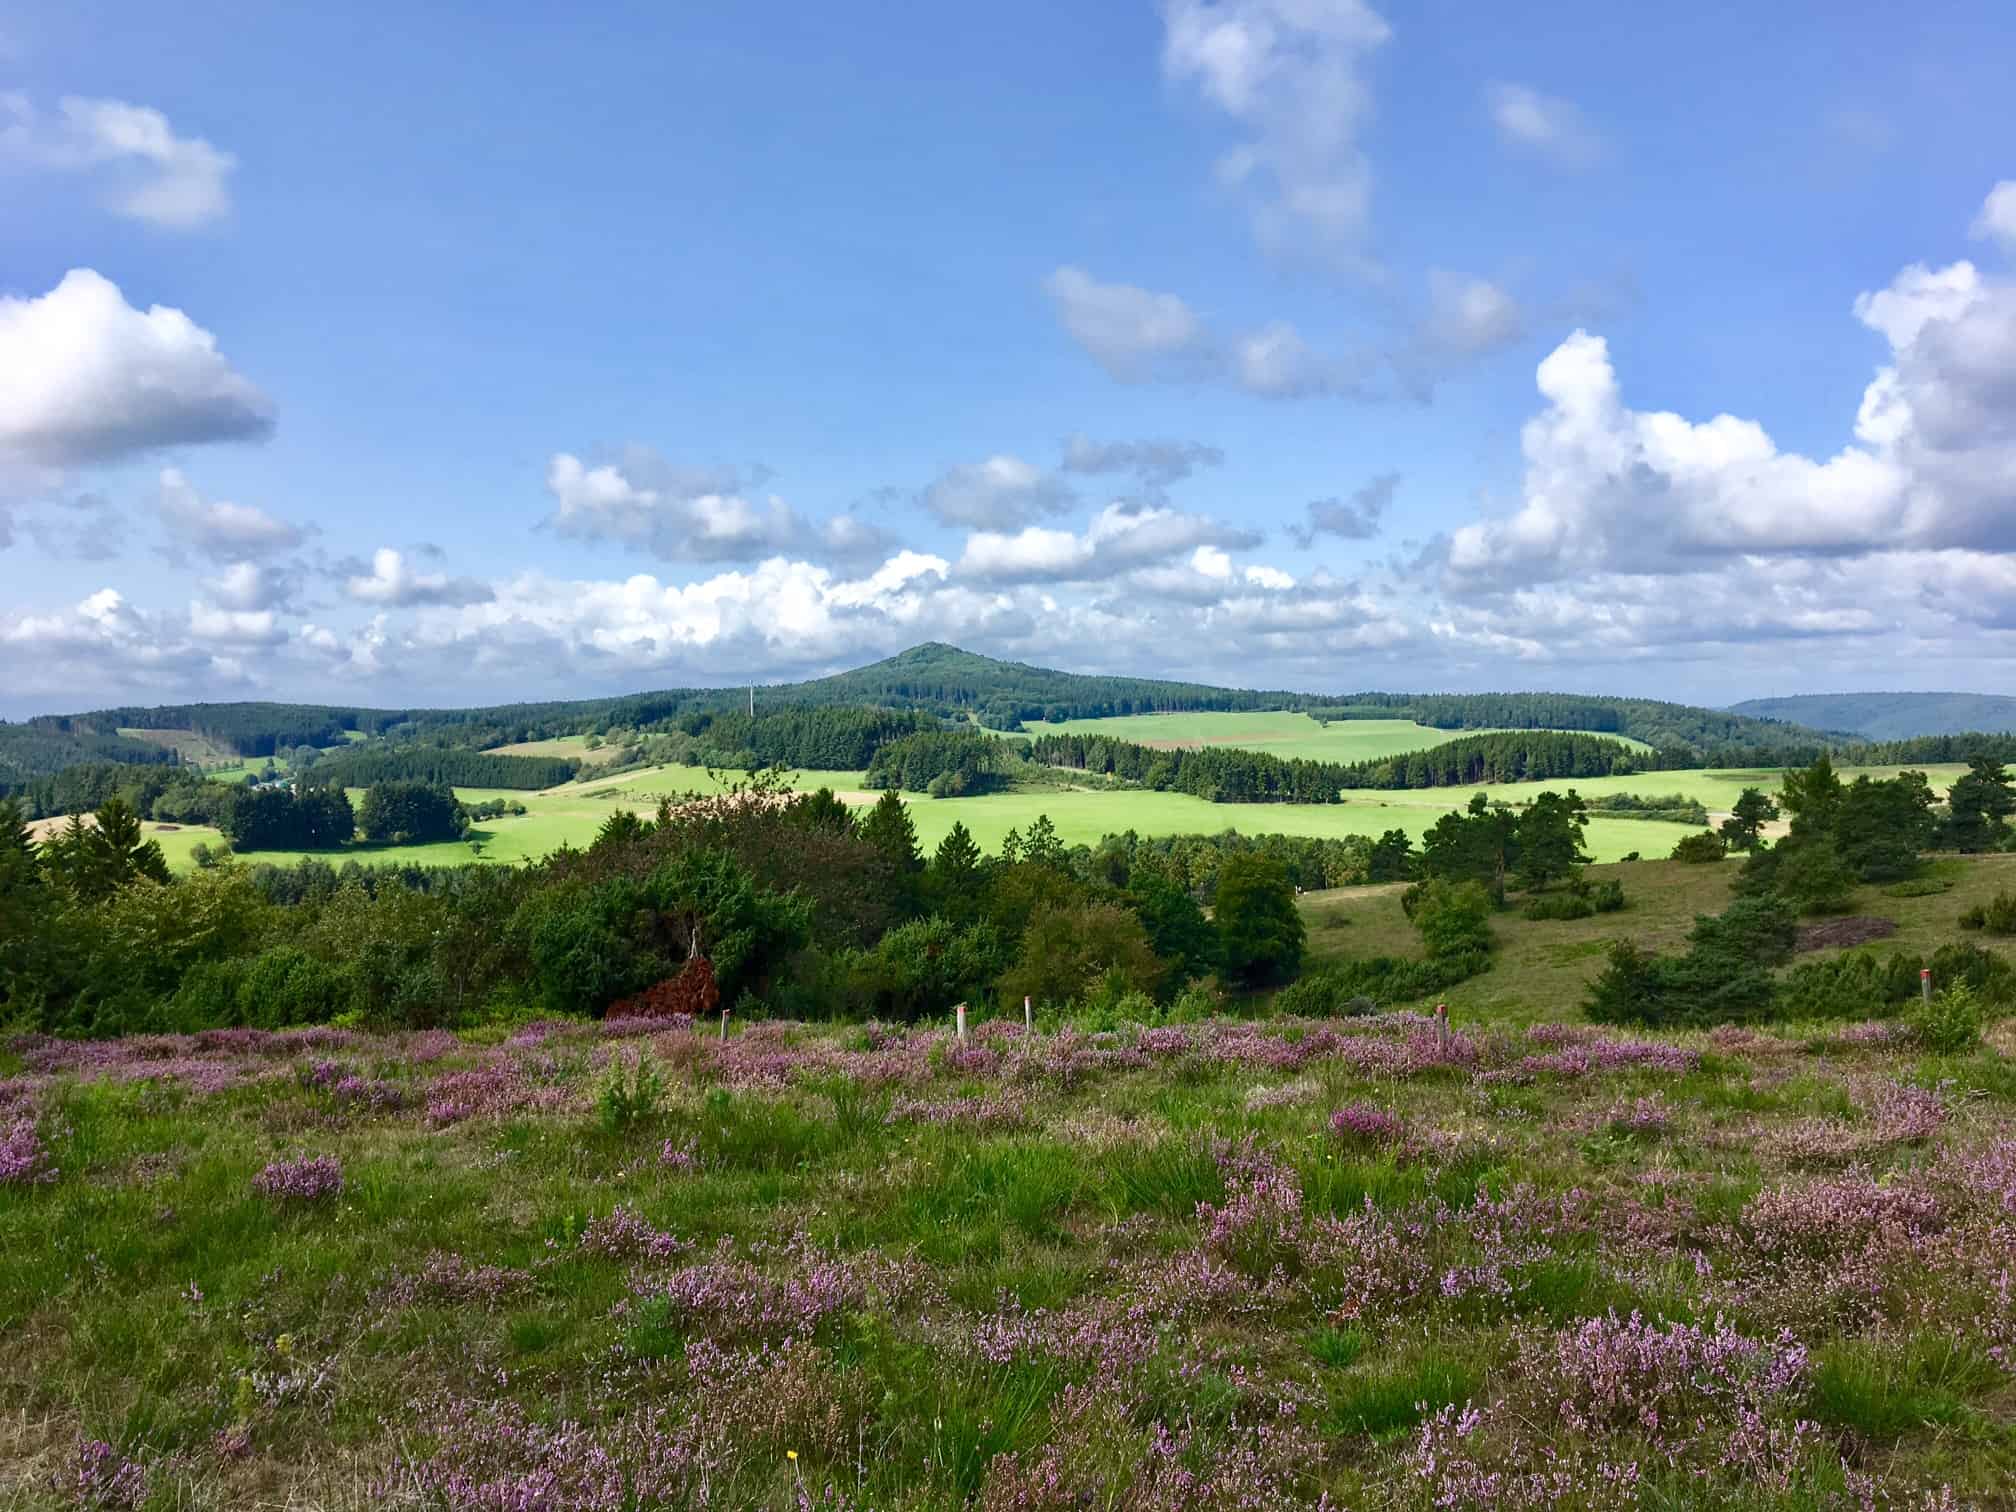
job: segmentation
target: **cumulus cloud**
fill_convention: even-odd
[[[1260,397],[1285,399],[1358,392],[1370,374],[1363,356],[1329,357],[1311,348],[1292,324],[1276,321],[1251,331],[1214,332],[1177,295],[1151,292],[1131,285],[1101,283],[1079,268],[1062,267],[1047,278],[1045,286],[1065,331],[1118,382],[1224,382]]]
[[[1203,547],[1243,549],[1259,543],[1259,534],[1196,515],[1165,508],[1134,508],[1115,503],[1098,512],[1083,533],[1031,525],[1015,533],[983,531],[970,535],[956,569],[959,578],[988,582],[1082,582],[1165,561]]]
[[[1508,145],[1546,157],[1557,164],[1573,167],[1585,166],[1600,155],[1602,143],[1574,103],[1516,83],[1496,83],[1486,90],[1486,102],[1491,120],[1501,140]]]
[[[237,159],[202,138],[179,136],[161,111],[116,100],[66,97],[59,101],[55,117],[44,117],[23,94],[0,94],[0,158],[37,169],[88,174],[105,182],[107,206],[116,213],[164,229],[180,231],[199,228],[224,217],[230,210],[228,180]]]
[[[1082,435],[1072,435],[1066,442],[1062,467],[1064,471],[1090,475],[1131,474],[1143,491],[1156,496],[1173,484],[1192,476],[1199,468],[1221,466],[1225,455],[1219,448],[1199,442],[1174,440],[1096,441]]]
[[[611,540],[664,558],[703,561],[746,560],[790,549],[798,543],[803,527],[795,512],[776,495],[760,502],[746,496],[743,480],[734,470],[677,467],[645,448],[631,448],[619,462],[590,466],[571,453],[556,453],[549,462],[545,484],[557,507],[549,522],[559,533],[585,539]]]
[[[1483,278],[1437,269],[1428,274],[1429,309],[1421,331],[1421,340],[1431,355],[1458,358],[1473,358],[1511,343],[1523,334],[1525,317],[1517,301],[1501,287]]]
[[[1217,161],[1218,179],[1248,197],[1262,243],[1278,250],[1310,247],[1330,253],[1354,253],[1367,228],[1372,174],[1359,140],[1374,105],[1366,71],[1369,59],[1391,34],[1384,20],[1360,0],[1165,0],[1162,66],[1166,79],[1195,91],[1206,104],[1239,125],[1244,139]]]
[[[1987,197],[1971,228],[1972,237],[1996,241],[2007,251],[2016,253],[2016,180],[2005,180],[1997,183]]]
[[[298,597],[303,584],[303,573],[295,567],[264,564],[250,560],[238,560],[227,565],[217,575],[203,579],[203,586],[210,598],[226,609],[242,611],[268,610],[288,606]]]
[[[374,551],[369,570],[349,574],[344,585],[347,596],[359,602],[388,607],[410,607],[424,605],[464,605],[488,601],[496,595],[490,586],[472,578],[417,571],[400,550],[387,547]]]
[[[268,558],[300,546],[308,531],[277,518],[256,506],[205,498],[179,469],[165,468],[158,477],[157,511],[173,552],[190,551],[219,564]]]
[[[40,508],[25,509],[20,516],[21,528],[40,550],[52,557],[89,561],[108,561],[120,555],[127,526],[122,514],[103,494],[87,491],[74,494],[60,494]],[[10,512],[4,500],[0,500],[0,549],[11,543],[8,526]]]
[[[1364,541],[1378,536],[1385,513],[1394,498],[1401,480],[1398,472],[1387,472],[1374,477],[1352,494],[1349,500],[1333,497],[1312,501],[1307,506],[1305,523],[1289,527],[1289,534],[1305,549],[1312,547],[1319,536],[1333,536],[1341,540]]]
[[[986,529],[1014,528],[1065,511],[1075,502],[1073,494],[1061,481],[1045,470],[1011,455],[995,455],[980,462],[950,467],[918,494],[918,504],[943,523]]]
[[[0,655],[9,667],[8,692],[11,696],[37,695],[66,701],[69,707],[107,699],[101,694],[129,690],[154,696],[166,690],[223,690],[244,679],[243,666],[231,657],[196,644],[184,622],[138,609],[114,588],[106,587],[69,606],[49,612],[0,615]],[[92,698],[79,697],[90,689]]]
[[[34,298],[0,297],[0,452],[50,467],[112,461],[171,445],[263,438],[273,427],[273,407],[268,399],[218,352],[214,337],[179,310],[157,305],[143,313],[128,305],[117,286],[90,269],[75,269],[47,294]]]
[[[1116,380],[1128,383],[1199,376],[1211,366],[1215,343],[1198,317],[1180,297],[1119,283],[1101,283],[1079,267],[1061,266],[1043,284],[1067,333]]]

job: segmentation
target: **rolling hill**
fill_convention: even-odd
[[[1792,722],[1816,728],[1841,731],[1872,740],[1900,740],[1921,736],[2016,731],[2016,697],[1958,692],[1880,692],[1847,694],[1811,694],[1749,700],[1731,706],[1730,712],[1747,717]]]

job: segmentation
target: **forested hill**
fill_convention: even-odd
[[[1731,713],[1743,716],[1794,722],[1813,727],[1848,732],[1868,740],[1885,741],[1967,733],[2016,731],[2016,697],[1958,692],[1881,692],[1848,694],[1808,694],[1751,700],[1731,706]]]
[[[1543,693],[1345,695],[1229,688],[1181,681],[1062,672],[983,656],[932,642],[868,666],[809,681],[756,687],[757,719],[800,711],[880,708],[904,715],[975,721],[995,729],[1016,730],[1023,724],[1160,712],[1298,710],[1326,719],[1402,718],[1449,730],[1527,729],[1617,734],[1641,741],[1660,752],[1658,765],[1798,763],[1845,738],[1749,715],[1642,699]],[[256,702],[123,707],[0,725],[0,790],[87,761],[156,762],[171,759],[159,746],[120,739],[118,729],[190,730],[243,757],[262,758],[300,746],[329,747],[357,734],[441,749],[481,749],[521,741],[609,729],[695,732],[695,721],[747,719],[747,688],[686,688],[597,698],[452,709],[393,709]],[[849,727],[839,745],[858,744],[863,732]],[[869,744],[906,732],[877,729]],[[779,734],[765,723],[752,727],[751,736]],[[820,745],[836,744],[823,730]],[[719,745],[729,731],[708,737]]]

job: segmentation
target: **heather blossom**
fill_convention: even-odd
[[[59,1173],[49,1162],[48,1152],[40,1136],[34,1116],[23,1114],[0,1126],[0,1185],[28,1185],[54,1181]]]
[[[71,1505],[94,1512],[133,1512],[147,1497],[146,1473],[138,1463],[119,1453],[112,1445],[100,1440],[83,1440],[78,1443],[72,1463],[51,1477],[51,1490]]]
[[[318,1156],[271,1162],[254,1178],[253,1187],[258,1194],[275,1200],[307,1203],[318,1202],[341,1194],[345,1183],[341,1163],[334,1157]]]

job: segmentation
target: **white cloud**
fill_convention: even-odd
[[[187,549],[220,564],[268,557],[295,548],[304,542],[307,532],[254,506],[204,498],[179,470],[169,467],[160,472],[157,512],[175,550]]]
[[[1988,195],[1970,231],[1974,238],[1997,241],[2006,251],[2016,253],[2016,180],[2005,180],[1997,183]]]
[[[1164,0],[1163,74],[1173,82],[1193,87],[1206,102],[1241,126],[1246,139],[1218,160],[1218,177],[1251,198],[1257,233],[1269,247],[1352,253],[1363,237],[1369,213],[1372,173],[1358,139],[1372,111],[1372,91],[1364,75],[1369,58],[1391,35],[1383,19],[1359,0]]]
[[[961,578],[987,582],[1081,582],[1108,578],[1115,574],[1205,549],[1242,548],[1258,544],[1258,534],[1203,517],[1165,508],[1133,508],[1115,503],[1098,512],[1083,533],[1032,526],[1012,534],[984,530],[970,535],[955,572]]]
[[[1514,147],[1538,153],[1566,166],[1584,166],[1601,153],[1601,140],[1587,124],[1579,108],[1570,102],[1519,84],[1501,83],[1488,87],[1485,95],[1490,116],[1502,141]]]
[[[388,607],[408,607],[424,605],[463,605],[487,601],[495,596],[490,586],[471,578],[453,578],[445,574],[416,571],[400,551],[387,547],[374,552],[369,572],[359,572],[346,577],[345,592],[355,601]]]
[[[246,646],[270,646],[287,641],[288,632],[280,626],[276,614],[270,609],[255,610],[219,608],[196,599],[189,606],[189,626],[191,635],[198,641]]]
[[[546,486],[557,507],[547,522],[561,534],[583,539],[614,541],[668,560],[709,561],[747,560],[804,549],[820,536],[782,498],[751,499],[748,485],[735,469],[683,467],[670,463],[649,448],[631,447],[616,461],[592,466],[570,453],[554,453],[547,468]],[[854,528],[829,524],[822,529],[826,540],[858,551],[863,539]]]
[[[1124,284],[1099,282],[1082,269],[1065,265],[1052,272],[1043,285],[1068,333],[1116,380],[1130,383],[1185,376],[1208,360],[1213,344],[1198,317],[1180,297]]]
[[[1045,285],[1064,329],[1118,382],[1226,382],[1262,398],[1299,398],[1358,391],[1369,375],[1369,362],[1360,356],[1341,360],[1316,353],[1290,323],[1276,321],[1250,331],[1221,334],[1210,329],[1180,298],[1127,285],[1100,283],[1078,268],[1064,267],[1051,274]]]
[[[1062,466],[1064,471],[1092,475],[1131,473],[1144,491],[1155,497],[1172,485],[1191,476],[1198,468],[1222,466],[1224,454],[1219,448],[1199,442],[1172,440],[1155,440],[1098,442],[1080,434],[1067,438]]]
[[[301,576],[297,570],[263,564],[250,560],[229,562],[219,574],[204,580],[203,585],[209,596],[224,608],[241,611],[267,610],[285,606],[299,593]]]
[[[979,462],[950,467],[920,493],[917,501],[932,515],[945,523],[987,529],[1015,528],[1064,511],[1074,502],[1071,492],[1050,473],[1014,456],[996,455]]]
[[[108,205],[115,213],[168,230],[192,230],[222,218],[230,211],[228,181],[237,159],[201,138],[178,136],[161,111],[116,100],[66,97],[59,101],[56,118],[44,118],[24,95],[0,94],[0,158],[43,170],[94,174],[106,182]]]
[[[1523,333],[1525,320],[1518,302],[1500,286],[1481,278],[1438,269],[1429,271],[1429,310],[1421,334],[1426,345],[1435,354],[1463,358],[1477,356],[1516,341]]]
[[[244,670],[230,657],[212,652],[192,640],[187,624],[137,609],[118,590],[106,587],[69,606],[52,612],[0,615],[0,656],[8,667],[7,693],[14,697],[41,695],[72,710],[110,701],[111,694],[127,693],[156,697],[167,691],[218,691],[241,682]]]
[[[169,446],[264,437],[274,424],[272,403],[217,351],[214,337],[179,310],[157,305],[143,313],[128,305],[117,286],[90,269],[76,269],[38,299],[0,298],[0,451],[50,467],[110,461]]]

